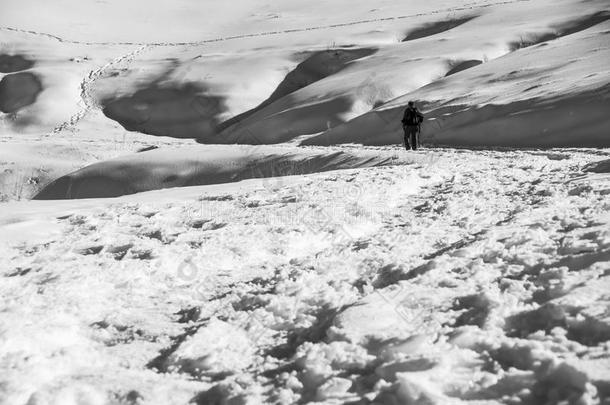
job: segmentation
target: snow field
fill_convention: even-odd
[[[81,1],[4,0],[0,17],[0,282],[0,404],[54,405],[229,404],[317,404],[610,405],[610,194],[609,153],[606,149],[485,150],[490,147],[608,147],[608,5],[606,0],[491,0],[415,2],[334,0],[329,2],[242,0],[210,6],[208,2]],[[404,153],[399,118],[408,100],[415,100],[429,119],[423,127],[423,144],[483,148],[478,150],[436,148]],[[34,196],[80,200],[28,201]]]
[[[206,403],[225,400],[235,403],[470,403],[603,403],[607,400],[609,323],[606,315],[609,253],[608,179],[605,173],[584,173],[581,168],[608,155],[594,151],[511,152],[442,150],[425,152],[429,162],[245,181],[235,184],[164,190],[107,200],[58,203],[32,202],[30,209],[38,212],[38,223],[53,223],[61,231],[37,242],[6,242],[2,245],[4,314],[2,321],[5,374],[3,395],[6,402],[57,403],[80,400],[84,403]],[[22,232],[27,232],[28,214],[4,214],[5,228],[23,223]],[[44,204],[55,204],[57,214],[45,211]]]

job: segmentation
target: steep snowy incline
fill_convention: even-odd
[[[5,403],[162,404],[254,403],[336,403],[523,404],[558,403],[601,404],[610,400],[610,320],[607,313],[610,282],[610,179],[607,172],[608,152],[595,150],[507,151],[428,150],[410,155],[416,161],[411,164],[242,181],[238,183],[157,191],[114,199],[53,202],[45,201],[9,203],[0,215],[0,254],[2,311],[0,318],[2,365],[0,396]]]
[[[607,62],[610,58],[610,49],[607,45],[610,39],[610,12],[584,17],[567,26],[584,28],[558,39],[544,31],[530,35],[532,43],[522,38],[523,42],[516,44],[517,50],[498,58],[445,77],[399,97],[342,125],[332,128],[317,136],[305,140],[304,144],[326,145],[355,142],[372,145],[396,143],[401,137],[400,118],[407,102],[414,99],[427,116],[422,129],[426,143],[441,145],[529,147],[610,146],[610,123],[607,111],[610,104],[610,87]]]

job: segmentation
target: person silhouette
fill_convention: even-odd
[[[413,101],[409,101],[404,113],[401,121],[403,126],[404,134],[404,143],[406,150],[413,149],[411,150],[416,150],[419,145],[418,135],[420,131],[420,126],[423,121],[424,117],[415,106]]]

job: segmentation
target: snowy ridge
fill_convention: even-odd
[[[52,34],[30,30],[25,30],[13,27],[0,27],[0,30],[3,30],[28,34],[42,36],[56,40],[62,43],[86,45],[128,45],[151,46],[168,46],[199,45],[230,40],[293,33],[330,29],[365,24],[413,18],[438,14],[442,14],[490,7],[500,5],[532,1],[530,0],[511,0],[505,1],[501,0],[485,4],[477,4],[475,2],[468,6],[460,7],[453,7],[436,10],[426,13],[420,13],[371,19],[364,19],[325,25],[312,26],[303,28],[292,28],[280,31],[266,31],[255,33],[243,34],[224,37],[212,38],[198,41],[186,42],[105,42],[83,41],[68,39]]]
[[[261,178],[307,174],[332,170],[378,166],[398,163],[399,158],[396,153],[379,156],[380,154],[354,151],[350,152],[337,151],[332,153],[328,150],[315,149],[305,150],[293,147],[256,147],[244,146],[240,148],[203,146],[191,146],[188,151],[184,148],[171,150],[159,149],[121,157],[91,165],[62,177],[51,183],[36,195],[33,199],[95,198],[112,197],[165,188],[178,187],[235,182],[250,178]]]

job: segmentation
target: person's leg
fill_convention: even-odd
[[[404,126],[403,125],[404,137],[403,135],[404,146],[406,150],[408,150],[410,149],[409,142],[409,136],[408,127]]]
[[[410,132],[411,146],[412,150],[416,150],[417,148],[417,138],[416,140],[417,132],[417,128],[415,127],[410,127]]]

